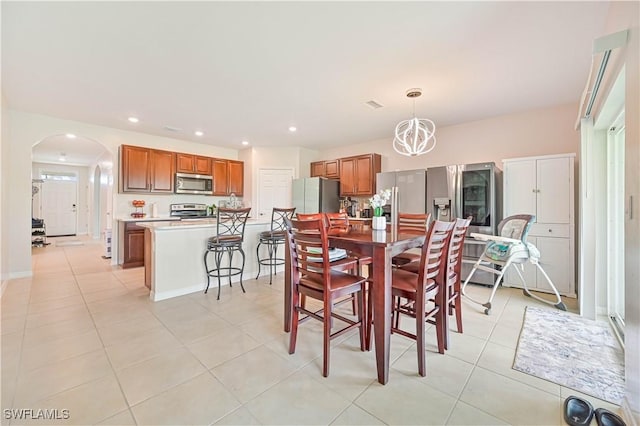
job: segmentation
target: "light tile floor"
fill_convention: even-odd
[[[110,261],[102,259],[100,242],[85,239],[82,246],[57,247],[55,238],[49,247],[33,249],[33,277],[10,281],[2,298],[2,424],[39,423],[35,421],[9,419],[5,409],[49,409],[68,410],[69,419],[38,421],[42,424],[337,424],[455,424],[459,425],[502,424],[562,425],[562,399],[577,392],[511,369],[526,305],[544,305],[523,296],[520,290],[503,288],[498,291],[491,316],[484,315],[478,306],[464,301],[464,334],[451,333],[451,347],[444,356],[436,353],[434,329],[428,329],[427,378],[418,377],[415,342],[398,335],[392,335],[390,382],[384,387],[376,381],[374,352],[360,352],[355,331],[332,343],[330,378],[322,378],[322,326],[314,320],[301,325],[296,353],[288,355],[288,335],[282,331],[283,299],[283,275],[279,274],[271,287],[266,279],[245,278],[246,295],[237,286],[223,288],[220,302],[211,294],[198,293],[157,303],[151,302],[143,283],[143,268],[124,270],[109,266]],[[582,394],[597,407],[619,408]],[[472,288],[474,294],[488,294],[487,288]],[[567,299],[569,307],[575,309],[575,300]],[[411,320],[405,318],[404,324],[411,328]]]

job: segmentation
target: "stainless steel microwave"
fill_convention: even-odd
[[[205,175],[182,173],[176,173],[175,178],[175,193],[211,195],[213,194],[213,177],[209,175]]]

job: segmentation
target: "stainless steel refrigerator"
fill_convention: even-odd
[[[389,203],[384,209],[390,223],[395,224],[398,212],[407,213],[427,213],[426,193],[427,183],[427,174],[425,169],[418,169],[416,170],[411,170],[391,172],[384,172],[376,174],[376,192],[386,189],[392,189],[392,198]]]
[[[328,179],[320,177],[307,178],[293,179],[292,188],[293,205],[296,209],[296,213],[302,213],[307,214],[325,212],[337,212],[339,208],[339,181]]]
[[[496,235],[497,225],[502,218],[502,172],[492,163],[477,163],[479,164],[454,165],[431,168],[427,168],[427,198],[428,210],[434,219],[449,221],[459,218],[472,217],[469,233],[482,233]],[[483,252],[486,243],[467,238],[465,242],[461,276],[462,280],[466,279],[473,265]],[[478,270],[473,277],[473,282],[489,285],[493,283],[496,275]]]

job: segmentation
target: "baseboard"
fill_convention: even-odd
[[[156,302],[193,293],[204,291],[206,283],[201,284],[169,291],[166,291],[158,293],[152,290],[150,294],[150,299],[155,302]]]
[[[623,419],[628,426],[639,426],[640,417],[640,413],[634,413],[629,404],[627,397],[625,396],[622,401],[621,408],[622,415]]]
[[[24,271],[12,273],[9,274],[9,280],[14,279],[16,279],[30,277],[34,274],[33,273],[30,269],[29,271]]]

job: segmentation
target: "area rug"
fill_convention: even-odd
[[[56,247],[79,246],[81,246],[85,244],[81,241],[77,240],[69,240],[67,241],[59,241],[55,243]]]
[[[624,395],[624,355],[608,324],[586,319],[578,315],[557,310],[527,307],[515,357],[513,368],[520,371],[561,385],[615,404],[620,404]]]

